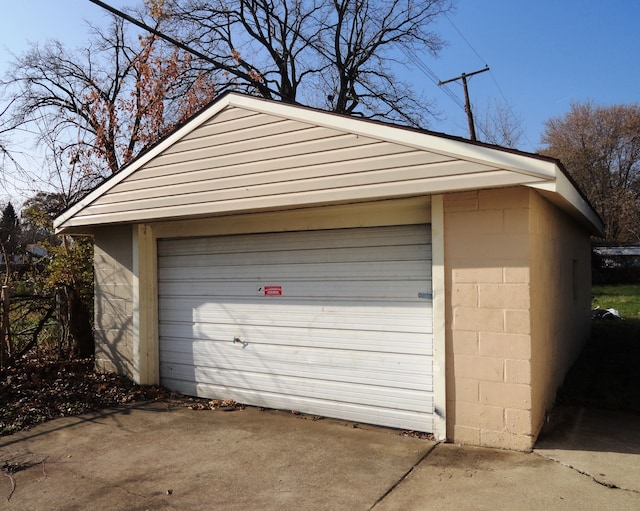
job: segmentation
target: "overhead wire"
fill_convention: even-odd
[[[461,108],[464,110],[465,108],[463,101],[455,94],[448,85],[440,85],[441,80],[439,78],[420,57],[413,49],[407,48],[401,48],[401,50],[410,61],[414,63],[417,68],[421,71],[437,86],[453,101]]]
[[[466,113],[466,108],[465,104],[447,84],[444,84],[436,74],[412,48],[401,48],[401,50],[410,61],[421,71],[459,107]],[[482,126],[476,126],[476,128],[480,130],[487,139],[488,135]],[[456,29],[466,42],[466,38]],[[475,50],[473,51],[479,56]]]
[[[464,35],[453,22],[449,16],[445,13],[444,15],[455,30],[466,43],[469,47],[482,62],[488,67],[487,63],[482,57],[475,49],[470,43]]]
[[[158,31],[105,3],[100,0],[88,0],[96,5],[107,10],[169,42],[194,55],[210,63],[217,64],[209,57],[177,40]],[[464,103],[447,84],[442,84],[440,79],[422,59],[413,48],[401,47],[402,51],[409,60],[413,62],[416,66],[421,71],[456,104],[464,111],[467,111]],[[475,49],[464,35],[453,22],[449,16],[445,14],[445,16],[455,30],[480,60],[488,67],[487,63]],[[493,80],[504,101],[512,116],[516,117],[496,79],[495,75],[490,71]],[[481,126],[479,129],[486,135],[487,134]]]
[[[466,107],[464,103],[451,89],[448,84],[443,84],[441,80],[437,76],[426,64],[413,49],[402,48],[402,51],[408,59],[414,63],[418,69],[420,69],[439,89],[443,90],[445,94],[465,112],[466,112]],[[484,135],[485,139],[489,138],[488,134],[482,126],[474,126]]]
[[[446,18],[454,29],[472,51],[485,66],[489,67],[486,61],[464,35],[460,29],[455,24],[449,16],[445,13]],[[511,105],[499,84],[494,72],[490,68],[489,73],[498,91],[504,102],[504,104],[513,118],[518,118],[513,109]],[[533,148],[533,145],[529,139],[525,131],[523,131],[523,135],[529,145]]]

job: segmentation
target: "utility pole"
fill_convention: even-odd
[[[470,137],[472,141],[477,141],[472,111],[468,91],[467,78],[489,70],[488,64],[485,68],[469,73],[462,73],[461,75],[451,79],[439,82],[439,86],[462,79],[465,99],[465,111],[467,115]]]

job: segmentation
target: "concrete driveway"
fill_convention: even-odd
[[[80,417],[59,419],[0,440],[0,510],[109,510],[370,510],[595,509],[640,510],[640,417],[616,417],[630,422],[624,426],[634,441],[606,442],[581,446],[578,428],[569,433],[560,426],[546,435],[547,446],[531,454],[440,444],[400,435],[398,431],[326,419],[317,420],[284,412],[264,411],[249,407],[239,411],[194,411],[165,402],[133,405]],[[620,470],[606,468],[605,460],[626,465]],[[581,451],[601,460],[575,459]],[[567,454],[574,456],[572,465],[561,460]],[[591,442],[588,432],[583,441]]]

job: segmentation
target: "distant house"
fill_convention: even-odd
[[[43,258],[47,256],[47,250],[36,244],[28,244],[22,252],[13,255],[10,259],[13,270],[21,271],[38,263]],[[4,254],[0,250],[0,270],[5,272],[6,264]]]
[[[616,268],[629,267],[640,268],[640,245],[620,245],[616,246],[593,246],[593,253],[601,258],[603,267],[608,268]]]
[[[17,265],[22,264],[22,263],[24,259],[24,255],[22,254],[14,254],[9,257],[9,261],[10,261],[12,265]],[[6,267],[6,262],[5,255],[1,250],[0,253],[0,269],[5,269]]]
[[[26,253],[31,260],[36,259],[40,259],[46,257],[48,254],[47,250],[40,245],[31,243],[33,244],[27,244],[25,248],[26,249]]]
[[[640,245],[634,244],[625,244],[623,245],[594,245],[592,262],[594,279],[596,283],[621,283],[640,282]]]
[[[57,232],[95,237],[95,301],[96,367],[126,374],[141,383],[159,383],[187,394],[434,433],[436,437],[462,443],[518,449],[531,449],[563,378],[590,333],[590,234],[601,234],[603,224],[556,160],[434,133],[364,120],[236,94],[225,94],[55,220]]]

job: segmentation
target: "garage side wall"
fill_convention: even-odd
[[[132,230],[131,226],[99,228],[95,231],[94,242],[95,302],[95,338],[96,344],[95,357],[97,370],[117,372],[134,379],[133,360],[133,263]]]
[[[533,424],[534,432],[538,432],[542,425],[547,411],[552,407],[557,389],[562,383],[566,373],[579,354],[590,332],[591,284],[589,236],[576,222],[535,192],[531,192],[530,210],[531,254],[531,289],[532,311],[531,322],[533,345],[531,364]]]
[[[447,437],[454,442],[521,450],[528,450],[532,445],[531,357],[529,242],[529,207],[530,191],[523,187],[452,194],[444,196],[444,231],[446,304]]]

